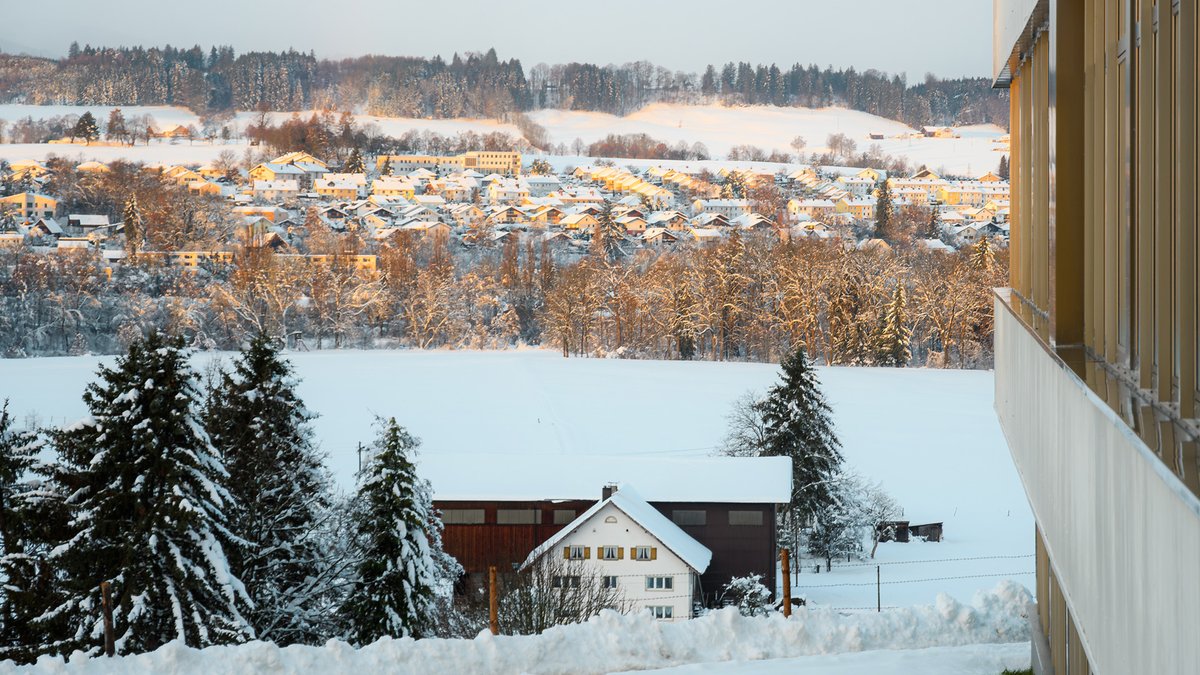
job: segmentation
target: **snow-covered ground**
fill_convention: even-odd
[[[357,444],[370,442],[374,415],[394,416],[423,440],[423,454],[480,453],[635,454],[656,457],[695,457],[713,454],[725,433],[727,411],[743,391],[763,391],[777,379],[777,366],[764,364],[627,360],[565,359],[553,351],[526,350],[493,352],[345,351],[289,353],[302,381],[299,392],[309,407],[321,415],[314,428],[340,485],[350,489],[357,466]],[[803,571],[793,586],[812,603],[839,608],[876,607],[876,563],[881,565],[882,604],[886,607],[931,603],[939,591],[964,599],[1006,577],[1032,586],[1033,520],[993,410],[993,375],[986,371],[832,367],[819,370],[850,468],[882,483],[904,508],[904,517],[914,523],[945,522],[945,541],[881,544],[876,562],[836,565],[832,573]],[[0,361],[0,399],[7,398],[17,420],[35,412],[44,424],[63,424],[85,414],[81,396],[101,357],[66,357]],[[198,354],[198,365],[231,356]]]
[[[1028,668],[1030,661],[1030,646],[1025,643],[1010,643],[928,648],[917,650],[890,650],[751,661],[693,664],[652,671],[664,675],[691,675],[695,674],[718,675],[914,675],[999,675],[1006,669],[1018,670]]]
[[[978,594],[968,606],[943,595],[933,604],[880,614],[844,614],[828,610],[799,611],[788,620],[777,614],[768,618],[745,618],[730,608],[688,622],[660,623],[647,614],[620,615],[609,610],[585,623],[553,628],[538,636],[492,636],[485,632],[472,640],[384,639],[358,650],[335,640],[322,647],[293,646],[282,649],[267,643],[195,650],[173,643],[153,653],[117,659],[73,659],[69,664],[47,656],[34,666],[22,668],[0,665],[0,671],[36,675],[216,675],[330,673],[535,673],[580,675],[704,664],[686,672],[786,672],[779,669],[742,671],[746,668],[771,668],[786,664],[804,668],[808,656],[859,653],[859,658],[820,659],[834,665],[860,667],[848,673],[999,673],[1002,667],[1028,665],[1028,590],[1011,583],[1001,583],[990,592]],[[894,669],[932,664],[936,669]],[[963,645],[981,645],[969,650],[944,649]],[[809,668],[798,672],[844,672]],[[980,670],[983,665],[1001,664],[992,671]],[[951,670],[953,664],[974,668]],[[870,662],[880,667],[863,671]],[[922,650],[887,652],[870,650]],[[775,663],[763,659],[789,659]]]
[[[588,144],[612,133],[643,133],[668,142],[704,143],[713,157],[724,158],[732,146],[747,144],[770,150],[794,152],[789,143],[798,135],[809,142],[804,153],[823,152],[829,134],[844,133],[856,142],[860,151],[877,142],[887,154],[907,157],[914,164],[922,164],[956,174],[978,175],[997,167],[1002,145],[992,142],[1005,132],[994,124],[958,128],[959,139],[912,138],[914,130],[902,123],[861,112],[836,107],[813,109],[791,107],[654,104],[624,117],[594,112],[551,110],[535,111],[529,115],[547,130],[552,142],[571,144],[577,137]],[[213,160],[221,150],[232,149],[240,153],[249,147],[243,143],[231,146],[183,142],[121,148],[74,145],[0,145],[0,159],[40,159],[51,153],[108,161],[120,157],[148,162],[198,163]],[[412,129],[450,135],[469,130],[481,133],[498,131],[519,137],[517,127],[494,120],[468,119],[434,120],[357,115],[358,122],[376,124],[382,132],[396,137]],[[112,107],[106,106],[43,106],[0,104],[0,119],[40,118],[91,111],[103,123]],[[176,124],[200,126],[199,118],[187,109],[164,106],[123,106],[125,116],[151,114],[161,128]],[[233,125],[242,129],[256,114],[238,113]],[[287,119],[292,113],[273,113],[275,123]],[[870,141],[870,133],[885,134],[884,140]],[[311,110],[299,114],[307,119]]]

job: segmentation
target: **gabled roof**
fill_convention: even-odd
[[[697,573],[703,574],[711,561],[712,555],[710,550],[690,536],[664,515],[641,498],[631,486],[623,484],[607,499],[598,502],[545,542],[530,553],[521,568],[530,565],[547,552],[553,550],[567,537],[583,526],[605,507],[610,504],[632,519]]]

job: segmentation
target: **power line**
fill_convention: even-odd
[[[798,585],[797,588],[812,589],[818,589],[840,587],[858,587],[918,583],[953,580],[1031,575],[1036,573],[1032,571],[1016,572],[970,575],[904,580],[873,582],[852,582],[832,584],[812,585]]]

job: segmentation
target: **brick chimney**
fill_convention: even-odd
[[[612,495],[618,491],[618,485],[614,483],[604,485],[602,489],[602,501],[609,499]]]

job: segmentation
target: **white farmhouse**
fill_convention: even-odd
[[[694,605],[702,601],[698,580],[712,559],[712,552],[686,533],[677,525],[645,501],[628,484],[612,488],[608,496],[590,508],[532,552],[521,569],[553,559],[582,564],[588,576],[555,576],[553,583],[561,587],[573,587],[593,581],[618,590],[626,607],[632,611],[647,611],[660,620],[692,619]],[[563,568],[567,575],[580,568],[567,566]]]

